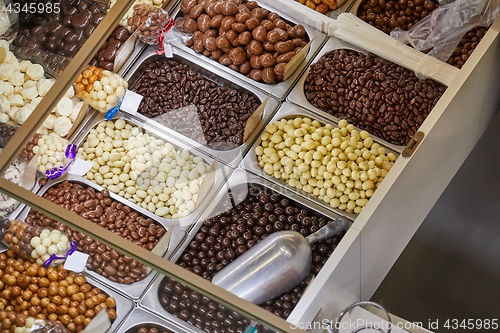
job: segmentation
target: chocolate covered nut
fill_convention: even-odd
[[[222,7],[221,8],[221,13],[224,15],[229,16],[233,16],[237,14],[239,10],[236,4],[230,1],[225,1],[227,2],[224,2]]]
[[[304,90],[306,97],[311,104],[318,108],[357,126],[389,142],[399,145],[406,145],[447,88],[431,80],[420,81],[412,72],[386,60],[369,55],[365,55],[349,50],[335,50],[327,53],[317,63],[312,65],[304,86]],[[331,76],[322,70],[327,66],[335,69],[336,74]],[[352,73],[355,75],[348,78],[343,73]],[[317,95],[320,89],[325,95]]]
[[[279,63],[286,63],[290,61],[295,55],[295,52],[293,51],[279,55],[276,59],[276,62]]]
[[[264,26],[259,25],[252,31],[252,35],[255,40],[259,42],[263,42],[266,41],[267,36],[267,32]]]
[[[280,63],[276,65],[275,64],[274,71],[277,76],[281,76],[284,75],[285,71],[286,64],[284,63]]]
[[[286,53],[292,51],[295,47],[294,43],[292,40],[288,40],[286,41],[281,41],[277,42],[274,46],[275,50],[280,53]]]
[[[211,18],[206,14],[200,14],[197,20],[198,29],[202,32],[206,32],[209,28],[210,30],[210,22]]]
[[[370,0],[364,2],[359,8],[358,15],[361,19],[380,30],[386,33],[390,33],[394,29],[398,27],[404,30],[408,30],[419,21],[435,9],[437,8],[437,4],[433,0],[415,1],[377,0]]]
[[[210,27],[213,28],[217,28],[221,27],[222,20],[224,17],[224,16],[220,14],[218,15],[213,16],[211,20],[210,21]]]
[[[274,83],[276,79],[275,77],[274,68],[272,67],[267,67],[262,70],[262,78],[264,82],[269,83]]]
[[[245,62],[246,56],[246,54],[242,47],[238,47],[233,49],[229,52],[229,57],[231,60],[233,64],[238,66]]]
[[[203,5],[199,4],[198,4],[194,6],[193,6],[189,12],[189,17],[193,19],[198,19],[198,18],[203,12]]]
[[[260,56],[259,61],[260,64],[265,67],[271,67],[275,65],[276,64],[276,60],[272,54],[269,53],[265,53]]]
[[[187,13],[189,13],[192,8],[197,4],[197,0],[183,0],[181,4],[181,11],[186,14]]]
[[[251,78],[256,81],[261,81],[262,79],[262,72],[261,70],[253,69],[255,70],[251,70],[249,74],[250,78]]]

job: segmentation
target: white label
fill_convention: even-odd
[[[121,110],[130,114],[135,115],[137,112],[139,106],[143,98],[143,96],[132,91],[128,90],[127,89],[121,104],[120,109]]]
[[[92,167],[93,163],[80,159],[77,158],[72,165],[68,171],[68,173],[72,174],[73,175],[82,176],[86,174]]]
[[[163,43],[164,53],[165,57],[169,58],[173,58],[172,46],[171,45],[168,41],[164,40]]]
[[[75,271],[73,272],[79,273],[83,271],[86,266],[89,255],[87,254],[82,253],[78,251],[76,251],[66,258],[65,262],[63,267],[68,270]]]
[[[108,330],[111,326],[111,322],[109,318],[108,311],[107,313],[106,308],[102,310],[91,320],[91,321],[88,326],[87,326],[83,332],[86,333],[104,333],[108,331]]]

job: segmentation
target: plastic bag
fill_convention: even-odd
[[[110,71],[99,68],[95,66],[88,66],[78,78],[77,78],[75,86],[75,95],[84,100],[88,97],[90,98],[89,103],[90,106],[99,111],[104,113],[119,105],[128,87],[128,82],[119,75]]]
[[[68,65],[71,60],[71,58],[61,55],[56,54],[46,51],[39,49],[33,49],[25,47],[17,46],[11,44],[9,48],[18,58],[31,61],[33,63],[40,64],[44,69],[45,73],[55,78],[59,76],[62,72]]]
[[[4,178],[10,181],[15,184],[19,184],[27,167],[28,163],[18,157],[7,169],[3,175]],[[18,201],[4,193],[0,193],[0,218],[6,217],[11,213],[18,207],[20,203]],[[4,149],[0,148],[0,152]]]
[[[53,230],[38,226],[33,226],[22,221],[18,220],[9,221],[4,219],[0,224],[0,234],[3,243],[11,250],[25,259],[47,267],[54,267],[64,262],[61,258],[65,259],[73,245],[71,244],[67,235],[63,234],[58,230]]]
[[[5,148],[5,147],[19,127],[15,126],[5,123],[0,123],[0,148]],[[38,143],[38,139],[42,136],[39,134],[35,134],[35,135],[22,150],[19,156],[23,161],[29,162],[34,156],[33,147]]]
[[[169,18],[168,12],[161,8],[151,5],[144,4],[134,5],[134,12],[133,16],[129,18],[127,23],[130,27],[131,31],[136,33],[138,38],[142,41],[150,45],[157,45],[159,42],[159,37]]]
[[[500,2],[496,0],[456,0],[456,1],[440,6],[410,29],[407,32],[400,29],[395,29],[390,36],[403,42],[409,42],[417,49],[421,51],[431,49],[428,55],[432,56],[440,60],[445,61],[450,57],[465,33],[477,26],[490,26],[500,13]]]
[[[16,333],[70,333],[60,322],[46,321],[41,319],[37,319],[32,317],[28,317],[22,313],[18,313],[11,311],[0,311],[0,322],[6,321],[11,323],[10,327],[3,327],[7,332]]]

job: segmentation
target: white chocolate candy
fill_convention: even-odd
[[[69,248],[69,239],[58,230],[53,230],[43,229],[39,237],[33,237],[30,242],[30,244],[34,249],[31,254],[32,258],[36,259],[36,262],[42,264],[52,255],[54,254],[58,256],[64,256]]]
[[[309,194],[319,198],[333,207],[351,213],[360,213],[395,161],[396,157],[393,153],[387,153],[379,144],[375,143],[366,131],[358,131],[344,120],[340,121],[337,129],[330,124],[322,125],[318,121],[307,118],[296,118],[292,119],[282,119],[266,126],[265,130],[261,137],[261,144],[254,149],[260,165],[267,174],[283,180],[291,186],[302,190]]]
[[[38,164],[38,170],[43,173],[48,169],[55,167],[63,166],[63,164],[65,161],[65,155],[64,155],[66,147],[69,143],[69,141],[60,137],[57,133],[52,133],[43,135],[38,141],[37,145],[34,146],[33,151],[34,153],[39,155]],[[49,162],[49,157],[53,162],[55,158],[55,163]],[[55,126],[58,119],[56,119]]]
[[[106,112],[117,105],[128,87],[128,83],[119,75],[109,71],[105,70],[103,72],[103,76],[100,80],[93,83],[94,90],[90,94],[91,98],[90,102],[90,106],[102,112]]]
[[[91,130],[78,152],[82,158],[93,163],[93,167],[85,176],[90,180],[158,215],[167,218],[180,218],[188,215],[195,209],[197,197],[202,180],[207,171],[208,167],[200,157],[195,157],[187,150],[176,150],[174,146],[161,140],[145,134],[139,128],[126,123],[122,118],[114,121],[106,121],[99,123],[97,127]]]

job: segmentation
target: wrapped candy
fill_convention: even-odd
[[[99,111],[104,113],[119,104],[125,94],[125,92],[128,87],[128,82],[119,75],[110,71],[99,68],[95,66],[88,66],[77,79],[75,87],[75,94],[82,99],[90,98],[89,105]]]
[[[3,219],[0,223],[0,236],[4,244],[11,250],[26,259],[46,267],[60,265],[66,257],[75,251],[76,247],[76,243],[70,243],[69,238],[58,230],[52,230],[47,228],[31,225],[19,220],[13,220],[11,221]]]
[[[127,23],[130,27],[131,31],[135,32],[140,40],[147,44],[154,45],[158,44],[158,39],[169,19],[168,13],[163,9],[152,5],[144,4],[139,4],[134,6],[134,12],[133,16],[129,18]]]

